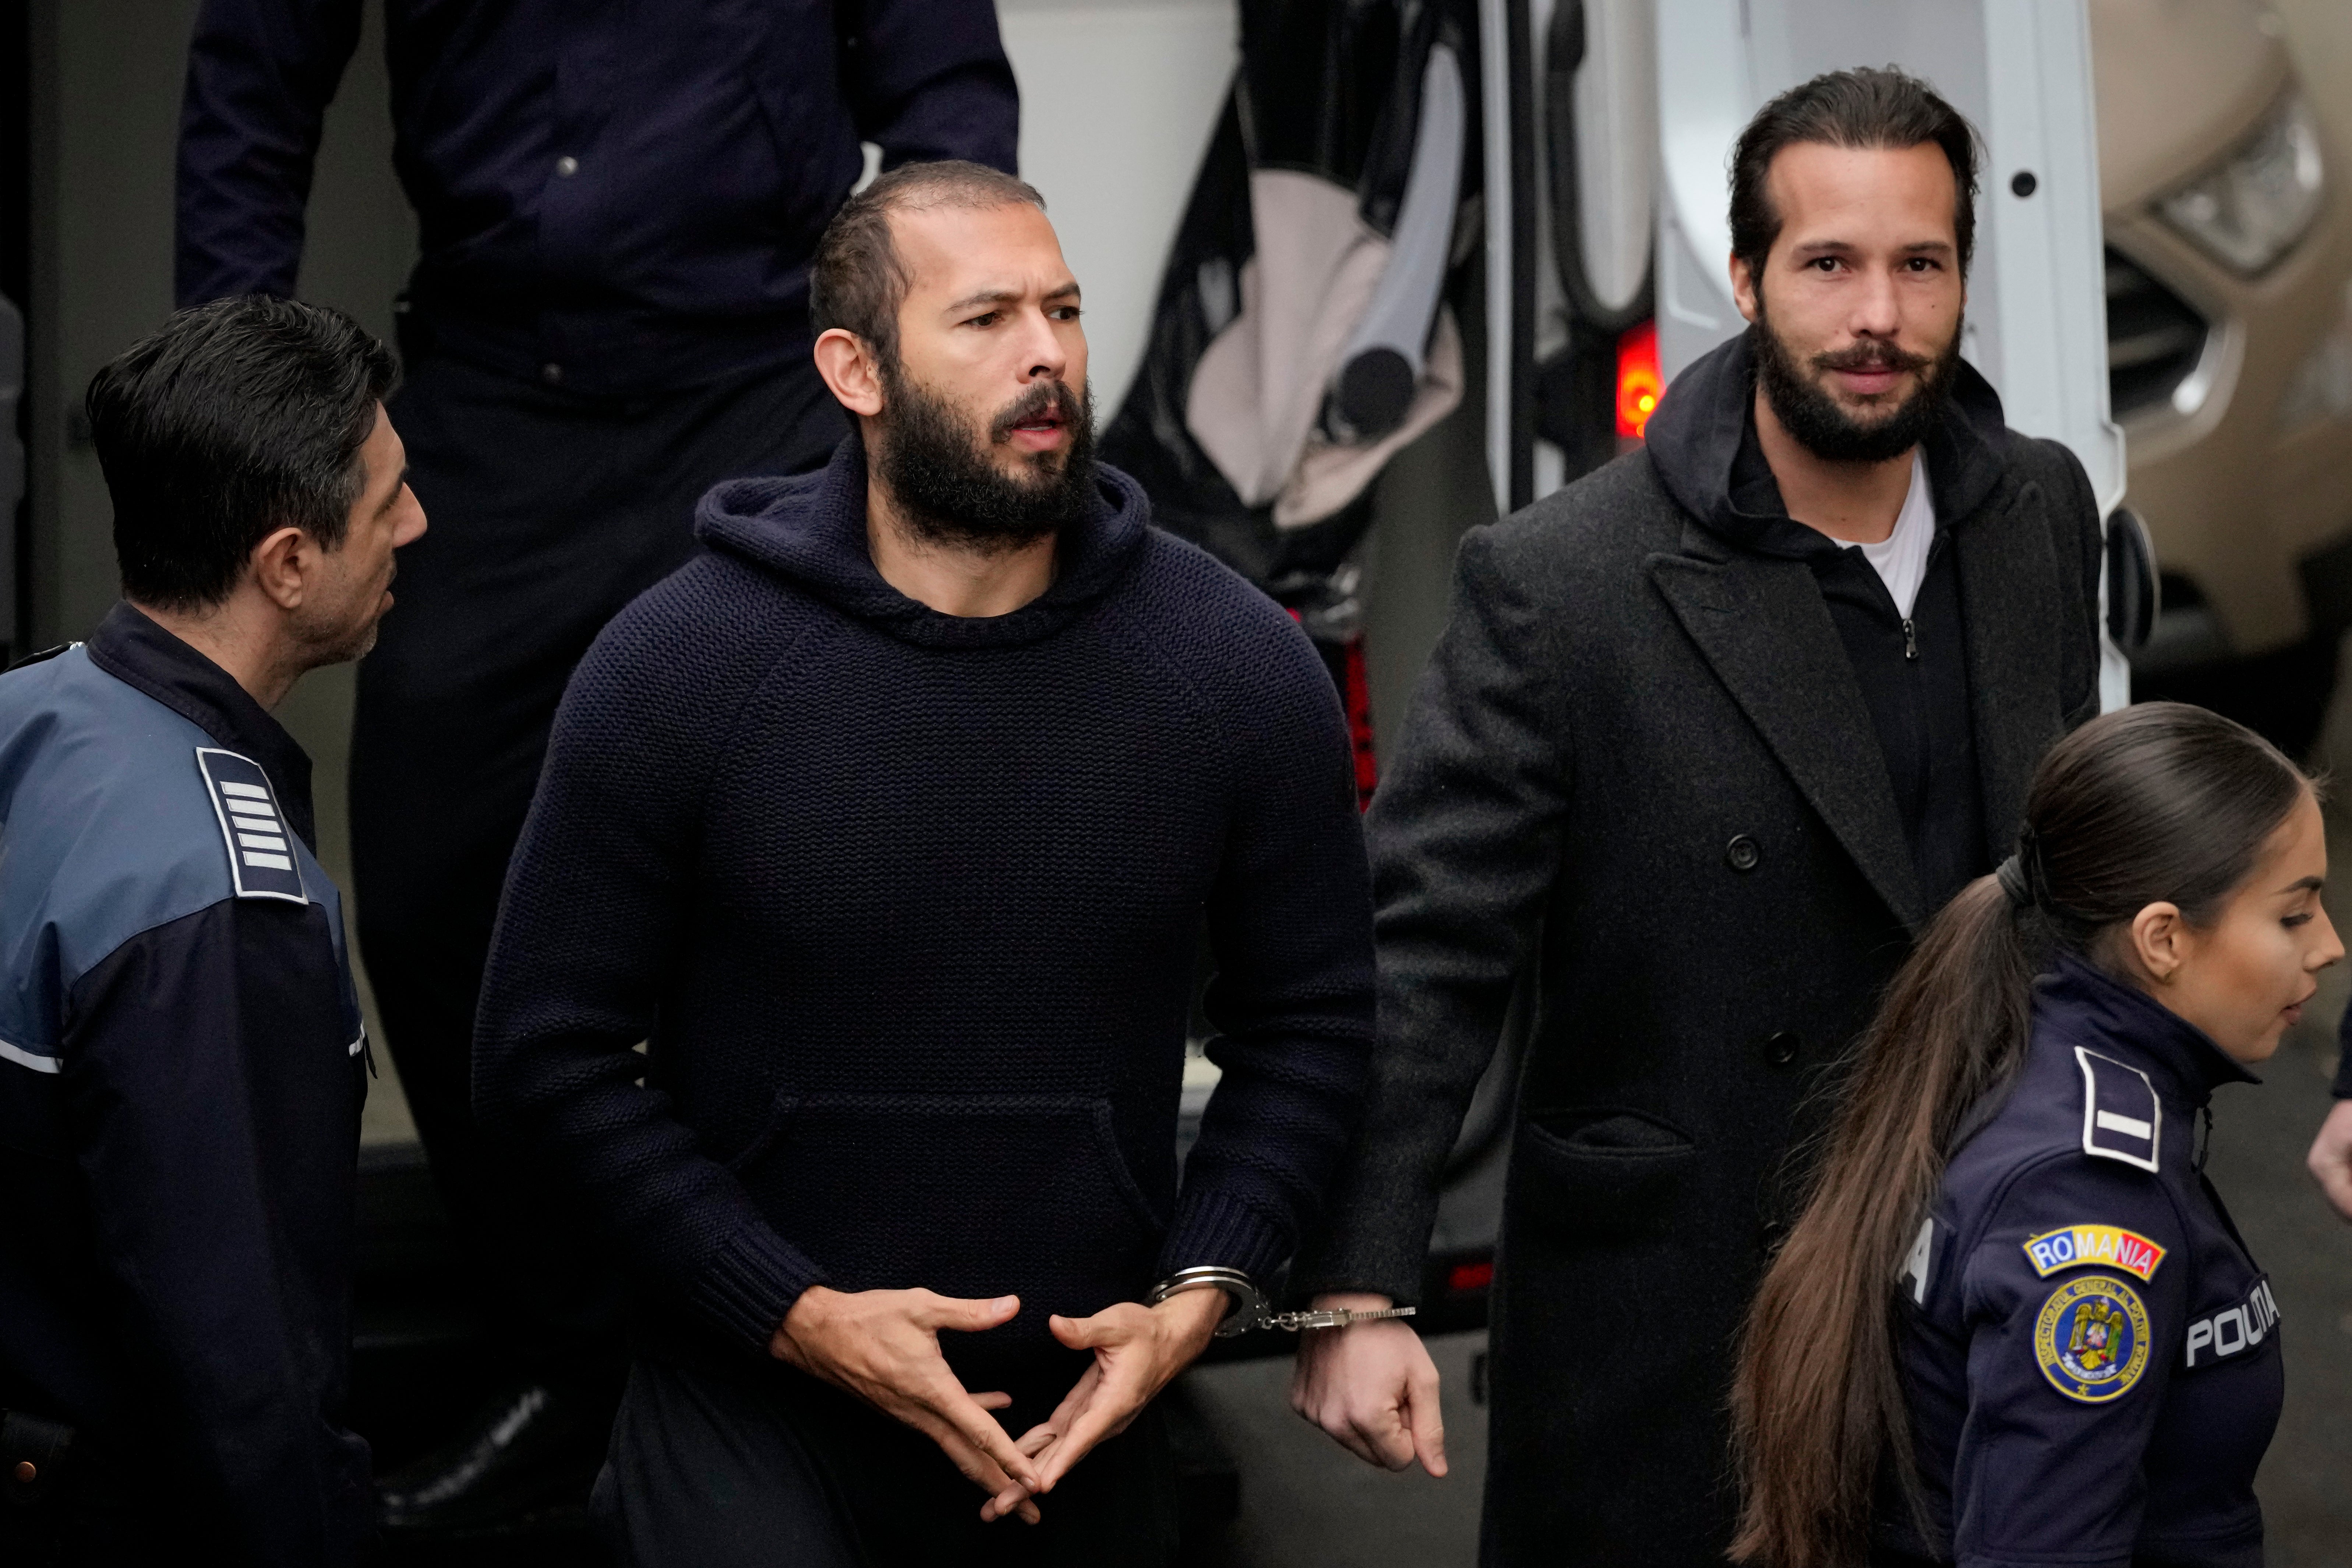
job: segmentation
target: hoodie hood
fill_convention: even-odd
[[[825,468],[801,476],[741,479],[719,484],[697,506],[696,538],[709,547],[787,579],[843,613],[914,644],[940,647],[1010,647],[1042,640],[1075,619],[1118,584],[1138,558],[1149,524],[1149,503],[1135,480],[1108,465],[1097,465],[1097,505],[1061,536],[1055,580],[1044,595],[1019,609],[995,617],[946,616],[897,591],[881,577],[869,552],[866,524],[867,470],[861,438],[854,432],[838,446]]]
[[[1753,434],[1756,372],[1745,331],[1695,362],[1676,376],[1647,426],[1646,449],[1664,485],[1683,510],[1722,541],[1745,549],[1799,557],[1837,548],[1834,541],[1789,520]],[[1939,528],[1956,525],[1991,495],[2005,469],[2009,437],[1998,393],[1965,358],[1957,363],[1943,421],[1922,445]]]

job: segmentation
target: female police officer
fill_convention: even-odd
[[[1746,1331],[1736,1395],[1746,1502],[1735,1558],[1776,1568],[1852,1563],[2260,1564],[2262,1523],[2252,1484],[2283,1397],[2275,1301],[2203,1173],[2197,1123],[2216,1084],[2250,1080],[2314,991],[2313,974],[2345,952],[2320,903],[2326,842],[2313,786],[2279,752],[2235,723],[2192,707],[2153,703],[2102,717],[2056,744],[2035,774],[2017,855],[1955,899],[1896,979],[1869,1035],[1811,1205],[1768,1275]]]

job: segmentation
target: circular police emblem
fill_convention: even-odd
[[[2068,1279],[2053,1292],[2040,1312],[2035,1333],[2036,1360],[2048,1381],[2063,1395],[2086,1403],[2105,1403],[2123,1394],[2138,1381],[2149,1359],[2149,1324],[2145,1306],[2128,1285],[2109,1276],[2095,1275]]]

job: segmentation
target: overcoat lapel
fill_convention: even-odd
[[[2041,486],[2028,483],[2005,508],[1984,506],[1954,531],[1986,843],[1996,861],[2010,853],[2022,816],[2025,795],[2041,755],[2063,729],[2059,573],[2042,509],[2046,504]]]
[[[1803,562],[1726,552],[1695,527],[1685,530],[1685,553],[1652,555],[1648,573],[1715,673],[1871,885],[1908,928],[1916,930],[1925,919],[1916,875],[1877,738],[1857,679],[1810,569]]]

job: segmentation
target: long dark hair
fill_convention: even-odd
[[[2253,869],[2263,846],[2314,785],[2285,756],[2252,731],[2214,713],[2179,703],[2149,703],[2102,716],[2057,742],[2031,784],[2017,856],[1997,874],[1974,880],[1938,915],[1895,980],[1861,1046],[1845,1101],[1827,1137],[1811,1200],[1767,1273],[1743,1333],[1734,1393],[1735,1436],[1745,1501],[1732,1558],[1766,1568],[1837,1568],[1864,1559],[1879,1468],[1889,1460],[1916,1510],[1913,1452],[1894,1352],[1894,1284],[1969,1110],[2014,1077],[2028,1044],[2032,981],[2056,949],[2088,954],[2095,939],[2158,900],[2176,902],[2192,925],[2209,923]]]

